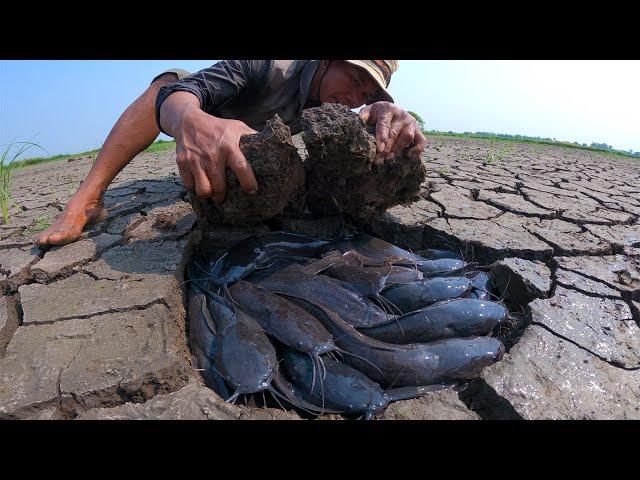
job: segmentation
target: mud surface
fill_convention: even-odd
[[[394,404],[386,418],[640,419],[640,352],[638,323],[640,319],[640,171],[635,161],[550,146],[432,137],[422,159],[427,172],[416,203],[396,206],[365,224],[366,231],[413,251],[442,246],[457,248],[467,259],[494,266],[503,274],[498,290],[523,319],[503,360],[487,369],[464,392],[439,392],[437,396]],[[0,418],[261,418],[296,419],[292,412],[228,405],[205,386],[190,361],[182,286],[183,266],[200,234],[178,174],[173,151],[139,155],[118,177],[105,196],[110,218],[89,230],[74,244],[44,250],[31,246],[31,236],[41,223],[54,220],[89,170],[92,159],[38,165],[17,172],[11,191],[22,208],[12,210],[10,225],[0,225]],[[209,230],[204,240],[215,249],[223,249],[254,232],[268,230],[273,224],[258,223],[250,229],[230,226]],[[281,219],[277,222],[302,233],[337,232],[345,225],[339,216],[321,221]],[[297,136],[292,139],[299,155],[306,156],[304,143]]]

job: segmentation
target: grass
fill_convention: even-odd
[[[42,216],[35,219],[35,225],[27,227],[21,234],[26,237],[30,237],[37,233],[41,232],[50,227],[52,223],[51,219],[47,216]]]
[[[6,145],[0,154],[0,209],[4,223],[9,224],[9,210],[11,206],[20,208],[13,198],[11,192],[11,183],[14,169],[22,167],[24,160],[17,162],[18,158],[25,152],[34,146],[40,148],[40,146],[32,142],[14,142]]]
[[[176,148],[176,141],[158,140],[151,145],[143,152],[152,153]]]
[[[101,149],[96,149],[73,154],[63,154],[47,157],[35,157],[26,159],[20,162],[20,165],[11,166],[8,168],[22,168],[34,165],[45,163],[68,160],[74,158],[89,156],[96,156]],[[151,153],[172,149],[175,149],[175,141],[159,140],[150,145],[144,152]]]
[[[11,168],[23,168],[34,165],[59,161],[67,160],[71,158],[75,158],[97,154],[99,151],[99,149],[83,152],[75,154],[63,154],[47,157],[37,157],[29,158],[24,160],[18,165]]]
[[[499,136],[499,134],[491,135],[492,134],[470,133],[442,132],[434,130],[423,131],[424,135],[439,141],[439,147],[442,146],[443,137],[450,137],[480,139],[490,139],[499,142],[522,143],[553,146],[594,152],[603,155],[610,156],[631,158],[640,160],[638,156],[619,150],[609,150],[596,148],[588,146],[583,146],[575,143],[549,140],[528,138],[507,138]]]
[[[494,161],[498,161],[503,159],[510,149],[511,145],[508,144],[501,146],[501,148],[496,151],[494,147],[494,139],[491,139],[489,150],[485,158],[484,163],[489,164],[493,163]]]

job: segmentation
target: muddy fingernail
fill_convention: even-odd
[[[378,150],[379,152],[383,152],[385,148],[385,146],[386,146],[384,142],[383,142],[378,145]]]
[[[251,195],[253,195],[257,194],[257,189],[252,189],[247,192]]]

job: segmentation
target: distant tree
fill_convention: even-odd
[[[424,130],[425,126],[425,122],[424,121],[420,115],[412,111],[408,111],[409,114],[413,116],[416,120],[420,128],[420,130]]]
[[[612,150],[612,147],[608,145],[605,143],[598,143],[595,142],[591,143],[590,147],[593,148],[605,150]]]

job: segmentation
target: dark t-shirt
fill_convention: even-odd
[[[217,117],[242,121],[255,130],[261,130],[267,121],[276,114],[291,128],[293,135],[301,130],[300,115],[309,98],[311,82],[319,64],[318,60],[225,60],[174,83],[161,88],[156,100],[156,120],[159,126],[159,113],[162,102],[171,94],[177,91],[185,91],[193,94],[199,99],[202,110]]]

